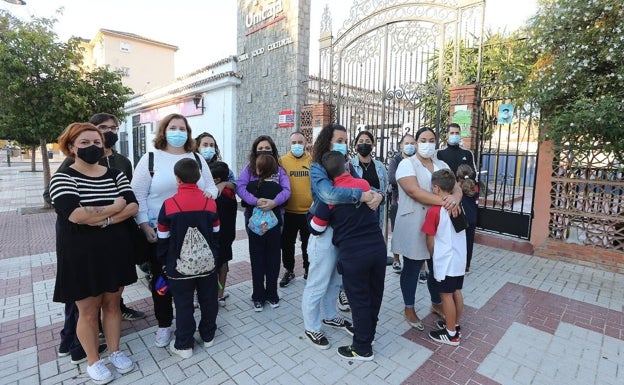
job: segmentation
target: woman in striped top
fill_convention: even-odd
[[[137,278],[132,256],[133,247],[127,220],[131,221],[138,210],[136,198],[124,173],[116,169],[102,166],[97,163],[103,155],[103,136],[95,126],[89,123],[73,123],[67,127],[59,139],[59,145],[65,155],[75,158],[74,164],[56,173],[50,181],[50,195],[58,217],[59,228],[56,282],[53,301],[65,303],[75,301],[79,311],[77,330],[78,337],[87,355],[88,364],[87,372],[96,383],[109,383],[114,377],[98,354],[98,310],[102,310],[102,323],[110,353],[109,360],[119,373],[126,373],[134,369],[134,363],[119,350],[121,316],[119,302],[124,286],[134,283]]]

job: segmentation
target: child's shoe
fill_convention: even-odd
[[[441,343],[453,346],[458,346],[460,342],[460,337],[458,332],[455,333],[455,336],[451,337],[445,329],[441,330],[433,331],[429,333],[429,337],[435,341]]]

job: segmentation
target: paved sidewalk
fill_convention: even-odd
[[[337,357],[336,347],[350,342],[350,337],[340,330],[326,329],[332,348],[324,351],[317,350],[304,338],[300,302],[305,282],[302,277],[301,259],[297,259],[297,279],[287,287],[279,289],[281,307],[254,313],[250,299],[251,277],[245,230],[239,215],[237,240],[226,291],[230,294],[226,308],[220,308],[215,345],[207,349],[196,345],[192,359],[183,360],[153,345],[156,324],[151,307],[151,298],[143,280],[125,289],[124,298],[127,304],[149,314],[144,320],[122,323],[122,347],[138,365],[137,370],[123,376],[118,374],[113,384],[494,384],[624,384],[624,275],[567,263],[514,253],[509,251],[476,245],[471,273],[465,278],[464,297],[466,306],[462,322],[462,340],[460,347],[438,346],[426,336],[437,318],[428,312],[429,304],[426,287],[419,284],[415,307],[426,325],[425,333],[412,329],[403,319],[399,275],[387,269],[386,286],[374,348],[374,362],[351,362]],[[63,317],[63,305],[51,302],[56,270],[54,239],[54,212],[30,209],[41,206],[42,172],[29,173],[29,164],[15,164],[10,168],[0,163],[0,384],[73,384],[90,383],[85,364],[72,365],[68,357],[56,358]]]

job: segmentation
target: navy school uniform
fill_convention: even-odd
[[[343,279],[343,286],[349,300],[353,319],[353,324],[355,331],[352,344],[354,351],[360,355],[365,355],[371,352],[380,308],[383,297],[387,250],[375,211],[360,203],[354,204],[327,205],[319,202],[315,215],[310,222],[311,233],[320,234],[329,224],[334,230],[332,241],[338,250],[338,259],[337,268]],[[354,178],[350,175],[344,174],[334,179],[334,185],[338,187],[359,188],[367,191],[371,188],[365,180]]]

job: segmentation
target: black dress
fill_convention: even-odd
[[[52,178],[50,184],[50,194],[58,217],[57,256],[57,273],[53,301],[58,302],[71,302],[93,296],[97,296],[106,292],[116,292],[119,288],[133,283],[137,281],[136,269],[133,260],[133,245],[129,228],[131,218],[123,222],[110,225],[104,228],[97,226],[81,225],[70,222],[68,218],[75,209],[81,206],[104,206],[112,204],[115,198],[121,196],[129,203],[137,202],[128,180],[122,171],[110,168],[101,177],[88,177],[69,167],[56,173]]]

